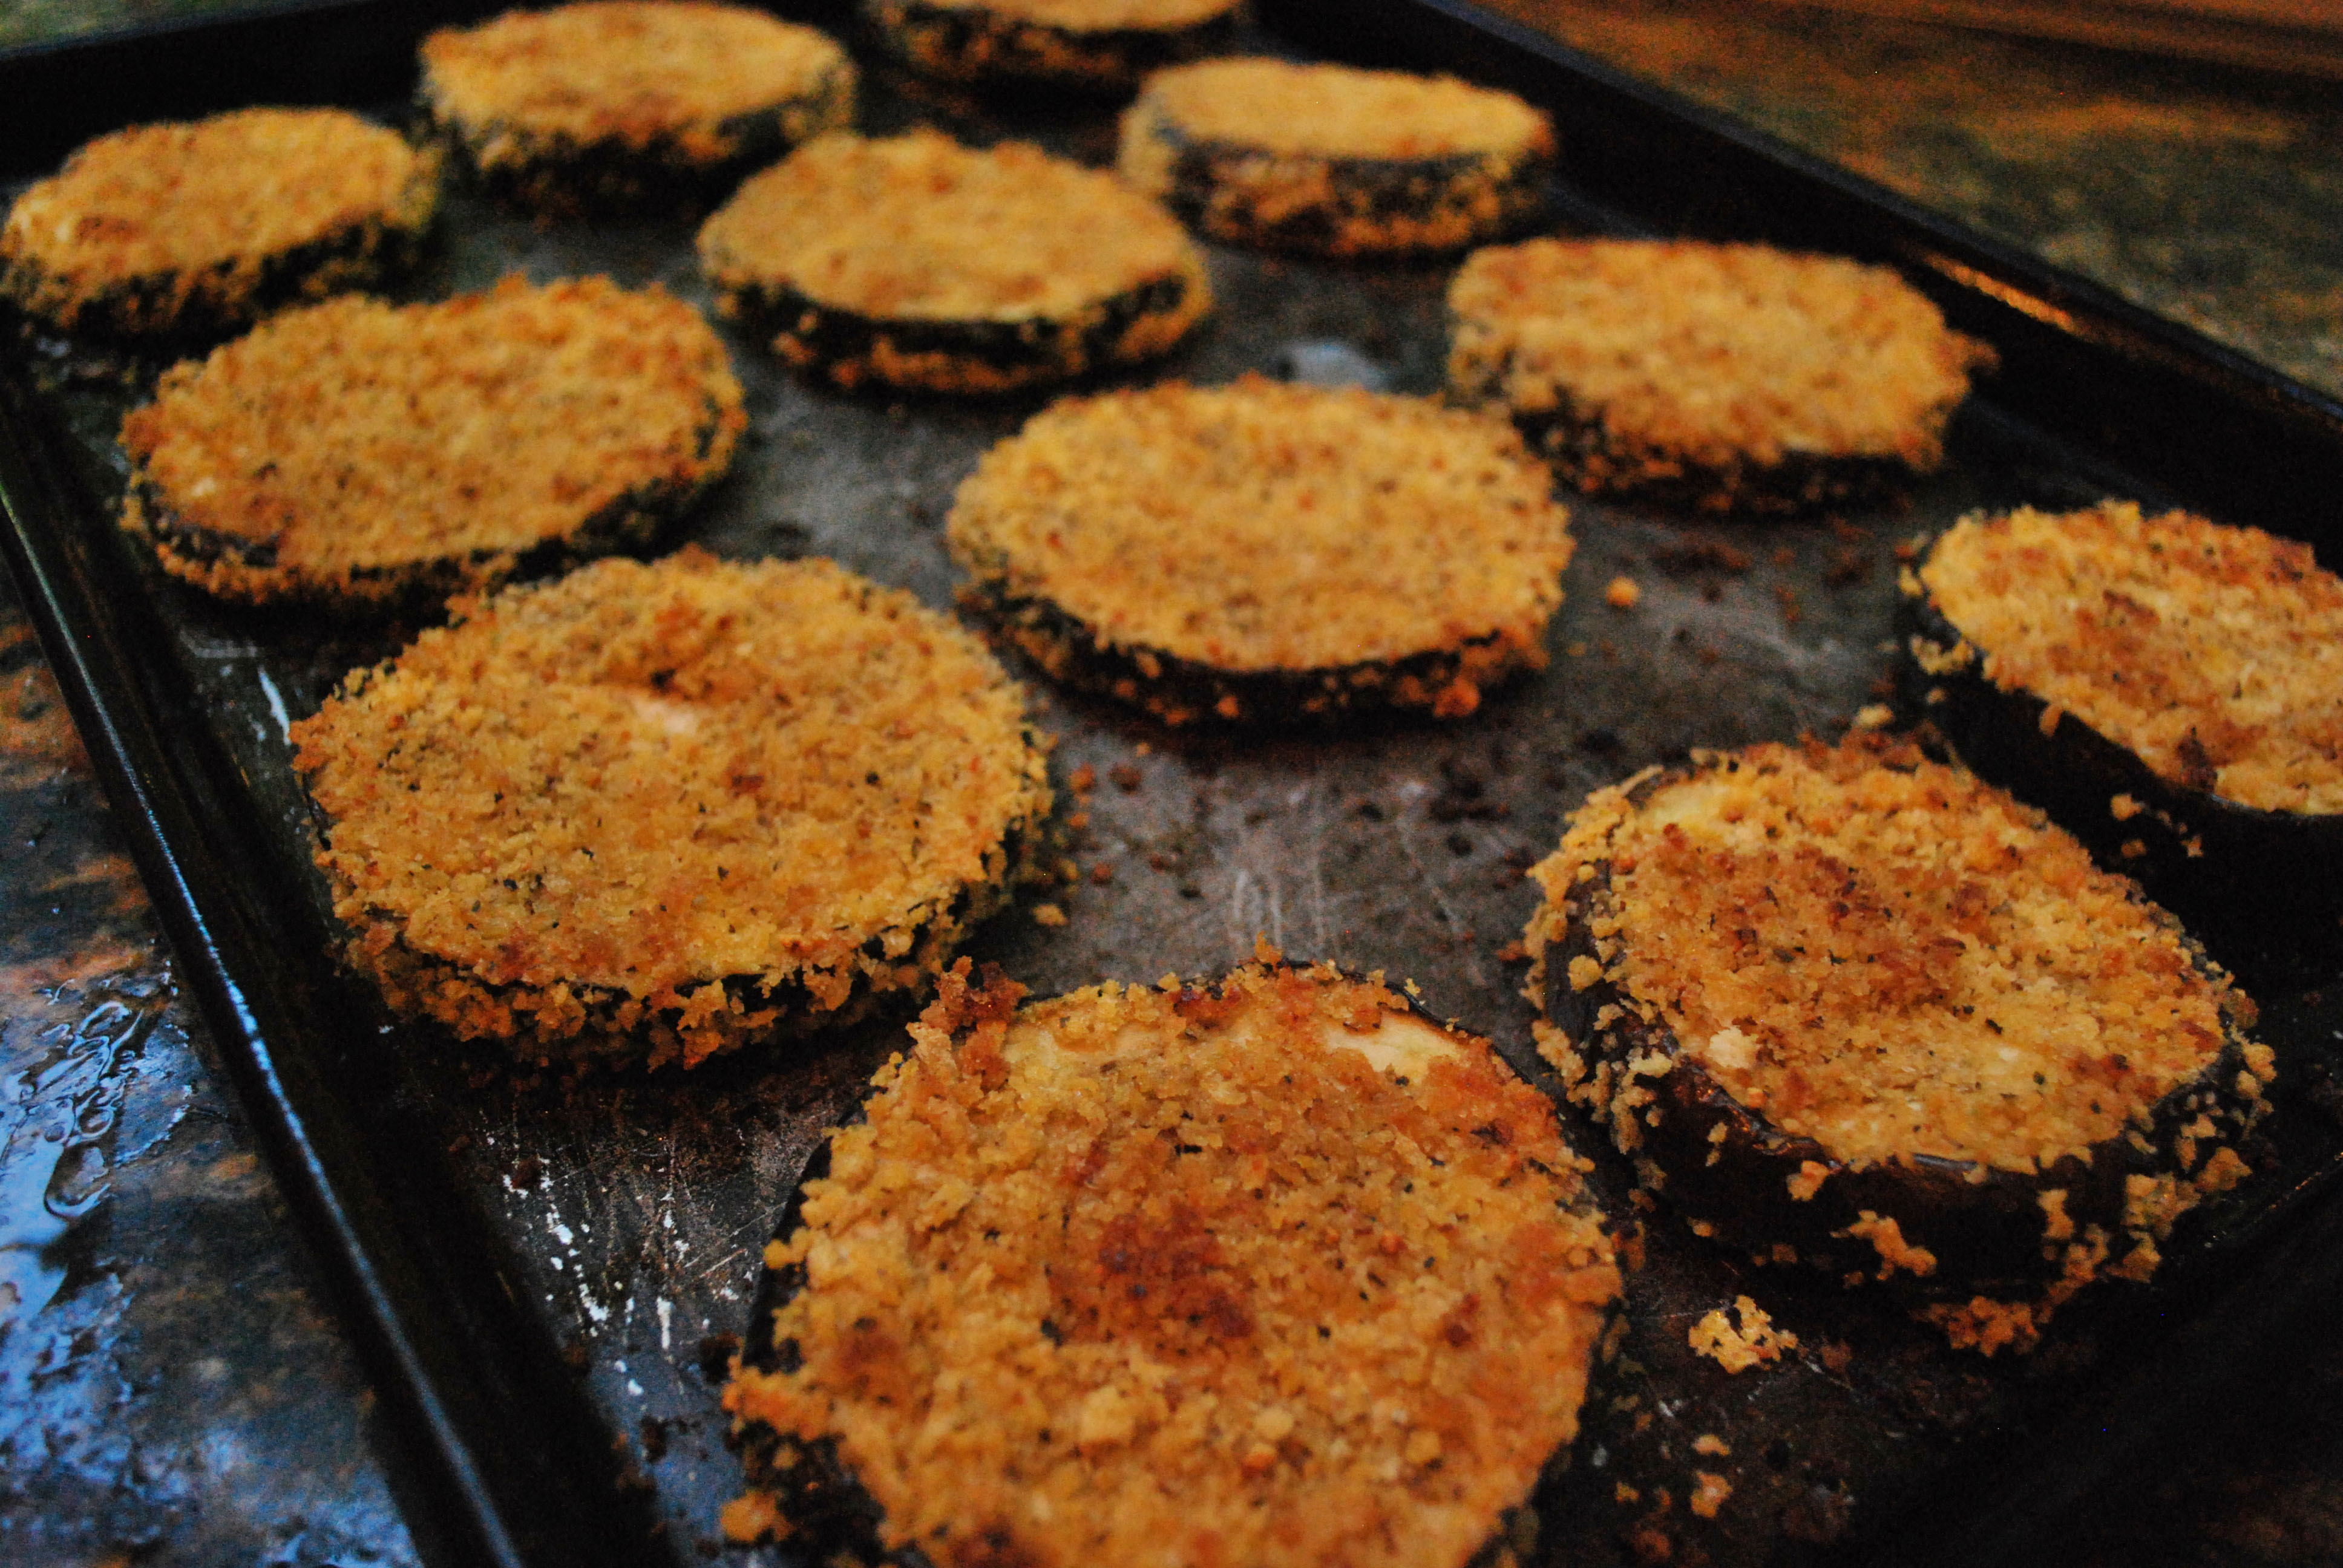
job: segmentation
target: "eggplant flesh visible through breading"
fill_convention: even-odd
[[[1956,655],[1964,636],[1930,601],[1906,595],[1898,608],[1899,683],[1906,710],[1934,724],[1974,772],[2037,807],[2082,841],[2100,866],[2139,881],[2151,898],[2173,911],[2223,964],[2259,983],[2325,980],[2343,966],[2343,817],[2251,808],[2155,773],[2141,758],[2068,711],[2052,718],[2047,701],[2026,689],[2004,690],[1984,675],[1982,657]],[[2117,816],[2119,799],[2137,808]]]

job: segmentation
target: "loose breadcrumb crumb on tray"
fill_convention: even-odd
[[[946,618],[823,560],[731,565],[689,550],[649,567],[622,558],[462,607],[456,625],[427,632],[390,665],[356,673],[317,715],[293,727],[297,765],[330,824],[319,861],[331,877],[352,963],[378,980],[396,1010],[435,1017],[464,1037],[503,1040],[525,1058],[606,1057],[689,1065],[713,1052],[851,1019],[876,997],[929,987],[970,925],[1000,903],[1028,831],[1050,805],[1042,754],[1029,730],[1022,692],[974,638]]]
[[[769,1251],[768,1264],[806,1275],[773,1326],[792,1371],[739,1370],[725,1401],[740,1422],[793,1445],[827,1442],[884,1511],[879,1532],[890,1549],[915,1543],[943,1568],[994,1563],[1461,1564],[1489,1543],[1552,1452],[1574,1436],[1590,1362],[1620,1282],[1609,1240],[1587,1202],[1550,1107],[1478,1040],[1425,1021],[1377,980],[1277,967],[1273,956],[1218,985],[1104,986],[1018,1010],[1013,984],[974,989],[954,975],[914,1032],[914,1049],[882,1070],[865,1121],[833,1134],[830,1174],[806,1190],[802,1229]]]
[[[1688,1333],[1686,1342],[1694,1352],[1715,1362],[1728,1372],[1735,1374],[1781,1359],[1785,1352],[1798,1348],[1799,1341],[1794,1332],[1775,1328],[1770,1316],[1750,1297],[1742,1294],[1728,1307],[1716,1308],[1704,1314]]]

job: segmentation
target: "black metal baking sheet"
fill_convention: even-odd
[[[760,1250],[806,1159],[900,1036],[895,1024],[679,1077],[530,1081],[428,1029],[394,1025],[339,967],[283,731],[351,668],[388,655],[413,631],[224,609],[166,582],[110,525],[123,472],[112,431],[152,370],[34,340],[0,382],[0,483],[9,552],[181,960],[290,1193],[336,1272],[361,1351],[413,1447],[407,1497],[429,1549],[449,1558],[511,1563],[696,1562],[739,1478],[715,1402],[726,1336],[743,1332]],[[1955,427],[1953,464],[1904,510],[1826,524],[1718,526],[1574,502],[1579,549],[1547,671],[1506,689],[1463,724],[1383,726],[1325,739],[1175,734],[1045,687],[1059,782],[1087,763],[1101,779],[1072,858],[1111,877],[1063,890],[1065,930],[1005,915],[973,948],[1037,990],[1225,969],[1264,933],[1288,951],[1400,974],[1534,1074],[1519,965],[1503,957],[1533,904],[1520,873],[1588,789],[1685,749],[1832,731],[1875,696],[1894,591],[1894,543],[1982,504],[2073,505],[2118,492],[2315,538],[2343,467],[2343,418],[2310,394],[2074,283],[1460,5],[1415,0],[1286,0],[1260,6],[1267,44],[1449,66],[1508,82],[1556,109],[1568,151],[1558,221],[1579,231],[1743,233],[1898,260],[2008,363]],[[1676,1561],[2025,1559],[2061,1509],[2275,1375],[2343,1282],[2343,1208],[2328,1199],[2343,1132],[2301,1092],[2343,1030],[2338,1000],[2270,995],[2264,1034],[2285,1053],[2279,1166],[2178,1245],[2158,1286],[2087,1295],[2030,1361],[1954,1355],[1879,1300],[1818,1292],[1725,1257],[1630,1203],[1620,1163],[1574,1118],[1611,1211],[1649,1230],[1624,1371],[1551,1502],[1542,1562],[1634,1561],[1663,1532]],[[940,519],[974,457],[1040,405],[851,398],[807,387],[732,333],[753,423],[739,470],[677,535],[734,556],[820,553],[948,606]],[[1247,370],[1437,387],[1445,266],[1329,268],[1215,249],[1218,316],[1165,372],[1214,383]],[[458,193],[415,296],[596,270],[706,302],[681,225],[536,228]],[[931,120],[975,140],[1025,134],[1096,163],[1111,157],[1111,119],[1101,110],[1020,114],[873,74],[866,129]],[[1692,1321],[1747,1292],[1805,1342],[1796,1363],[1731,1379],[1684,1346]],[[1685,1512],[1694,1468],[1725,1473],[1736,1491],[1713,1522]],[[1701,543],[1747,552],[1744,574],[1684,564]],[[1634,613],[1607,608],[1601,586],[1624,573],[1645,589]],[[2230,446],[2258,458],[2217,483]],[[1704,1431],[1733,1452],[1694,1458]]]

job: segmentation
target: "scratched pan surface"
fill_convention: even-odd
[[[1071,919],[1044,930],[1021,907],[984,929],[972,950],[1042,994],[1110,979],[1218,973],[1267,938],[1288,952],[1415,980],[1430,1007],[1487,1036],[1534,1077],[1520,963],[1505,955],[1534,905],[1522,874],[1590,789],[1689,749],[1835,732],[1881,691],[1899,541],[1980,506],[2084,504],[2113,491],[2159,500],[2157,488],[1981,402],[1956,422],[1951,465],[1901,509],[1825,523],[1725,527],[1574,501],[1578,548],[1545,670],[1498,692],[1470,720],[1309,738],[1174,734],[1040,682],[1059,788],[1085,765],[1099,780],[1067,848],[1080,878],[1046,892]],[[49,435],[84,548],[138,595],[176,678],[154,700],[256,851],[246,875],[287,943],[276,981],[336,1026],[328,1056],[360,1125],[398,1144],[511,1307],[478,1337],[506,1339],[549,1430],[514,1437],[567,1481],[619,1491],[618,1555],[687,1559],[718,1553],[717,1513],[741,1483],[717,1402],[723,1359],[747,1331],[760,1252],[808,1159],[900,1037],[900,1021],[684,1077],[528,1081],[428,1030],[390,1025],[367,992],[333,978],[327,900],[284,731],[352,668],[389,655],[416,629],[227,611],[169,584],[107,528],[125,470],[112,433],[153,372],[35,341],[15,369],[12,413]],[[1893,1542],[1901,1521],[1990,1513],[1975,1478],[2058,1433],[2061,1413],[2120,1399],[2283,1215],[2290,1191],[2318,1181],[2343,1145],[2313,1093],[2343,1016],[2312,994],[2269,995],[2265,1035],[2288,1056],[2276,1165],[2176,1252],[2165,1286],[2102,1291],[2030,1361],[1955,1355],[1878,1302],[1813,1290],[1719,1252],[1629,1203],[1627,1172],[1582,1122],[1570,1123],[1612,1213],[1648,1232],[1624,1353],[1569,1474],[1551,1487],[1536,1557],[1548,1562],[1798,1560]],[[970,405],[850,397],[810,387],[730,333],[752,419],[738,473],[674,536],[732,557],[822,555],[946,608],[955,582],[940,531],[957,483],[1039,400]],[[1162,373],[1215,384],[1247,371],[1429,393],[1440,383],[1443,266],[1329,269],[1222,249],[1212,255],[1217,314]],[[536,228],[458,193],[412,297],[440,297],[518,270],[538,280],[596,272],[708,304],[684,225]],[[1094,163],[1112,156],[1106,114],[1018,119],[966,101],[911,94],[880,75],[864,128],[934,122],[974,141],[1023,134]],[[1684,1346],[1692,1322],[1745,1292],[1801,1340],[1785,1364],[1732,1379]],[[1578,192],[1556,189],[1556,226],[1579,232],[1642,232]],[[1687,1512],[1696,1471],[1724,1476],[1734,1492],[1713,1519]],[[1606,607],[1603,586],[1624,574],[1644,589],[1634,611]],[[1730,1452],[1694,1453],[1699,1434],[1715,1432]]]

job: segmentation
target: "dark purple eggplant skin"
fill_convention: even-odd
[[[2222,1144],[2243,1153],[2259,1106],[2236,1091],[2246,1044],[2232,1027],[2222,1050],[2199,1076],[2170,1091],[2154,1109],[2146,1151],[2123,1136],[2093,1147],[2088,1162],[2069,1155],[2036,1174],[1927,1156],[1860,1169],[1833,1158],[1817,1141],[1786,1133],[1732,1094],[1684,1053],[1665,1022],[1644,1023],[1608,978],[1574,990],[1567,976],[1572,958],[1595,955],[1587,912],[1609,900],[1608,865],[1570,897],[1575,907],[1563,940],[1546,949],[1542,1010],[1567,1035],[1589,1070],[1659,1051],[1674,1064],[1661,1076],[1638,1081],[1657,1097],[1635,1113],[1640,1131],[1632,1153],[1657,1169],[1660,1194],[1686,1219],[1707,1223],[1719,1241],[1766,1260],[1779,1243],[1795,1248],[1798,1261],[1850,1283],[1882,1277],[1882,1256],[1864,1237],[1846,1234],[1865,1211],[1896,1220],[1906,1244],[1926,1248],[1937,1261],[1926,1277],[1894,1274],[1897,1286],[1924,1299],[1964,1302],[1980,1293],[1998,1300],[2032,1300],[2062,1277],[2066,1245],[2046,1243],[2041,1194],[2064,1190],[2066,1213],[2080,1241],[2086,1227],[2097,1225],[2110,1239],[2102,1273],[2120,1262],[2135,1240],[2125,1234],[2126,1179],[2199,1169]],[[2197,1141],[2197,1167],[2185,1165],[2179,1153],[2180,1130],[2203,1115],[2217,1131]],[[1794,1198],[1790,1180],[1811,1161],[1829,1172],[1811,1197]],[[1595,1016],[1607,1005],[1620,1008],[1611,1023],[1597,1028]],[[1682,775],[1660,775],[1638,797]]]
[[[1225,13],[1192,27],[1169,29],[1121,28],[1069,31],[984,9],[920,4],[920,0],[864,0],[861,8],[867,30],[884,51],[912,69],[975,87],[1043,87],[1078,95],[1128,96],[1151,72],[1220,51],[1235,40],[1235,13]]]
[[[2136,754],[2068,712],[2045,733],[2046,699],[2026,690],[2003,690],[1983,675],[1981,657],[1934,675],[1921,666],[1915,643],[1952,650],[1964,638],[1932,601],[1908,588],[1897,608],[1898,689],[1906,716],[1929,722],[1973,771],[2040,809],[2083,842],[2101,867],[2137,880],[2152,899],[2180,917],[2189,930],[2221,964],[2257,986],[2317,983],[2343,972],[2343,815],[2273,811],[2244,806],[2157,775]],[[2110,807],[2116,796],[2127,795],[2145,809],[2120,821]]]

